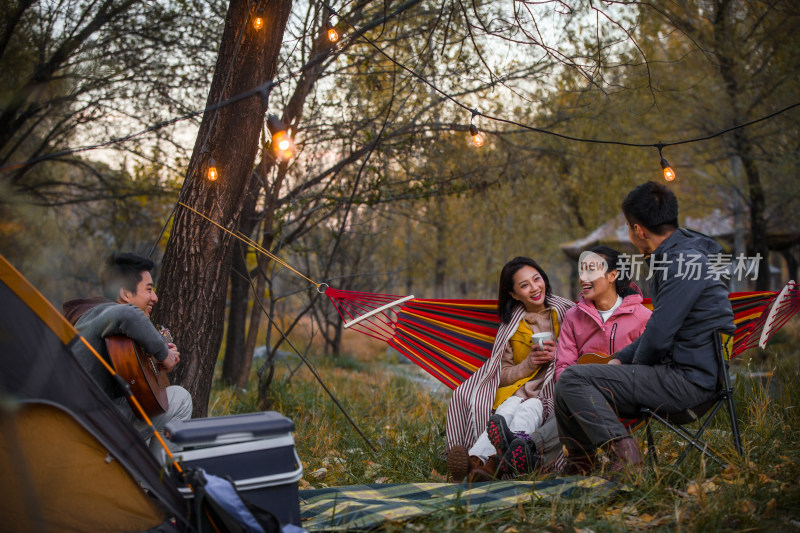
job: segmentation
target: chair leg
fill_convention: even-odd
[[[717,403],[712,412],[701,426],[696,433],[692,434],[682,427],[674,425],[654,412],[652,416],[671,430],[682,437],[686,442],[683,452],[675,463],[675,466],[679,465],[686,457],[691,449],[693,447],[722,466],[726,465],[709,447],[707,443],[700,438],[712,420],[714,415],[721,407],[721,403]]]
[[[650,422],[648,418],[645,424],[646,430],[646,435],[648,446],[648,460],[654,466],[658,465],[657,457]]]
[[[739,431],[738,424],[736,417],[732,391],[729,390],[726,394],[725,400],[727,404],[731,427],[733,433],[734,445],[737,452],[741,458],[743,455],[743,449],[741,441],[741,436]]]

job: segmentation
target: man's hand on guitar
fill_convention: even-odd
[[[547,364],[553,361],[555,357],[556,348],[556,344],[554,340],[547,340],[543,342],[544,349],[540,349],[536,342],[532,347],[529,356],[530,362],[535,366]]]
[[[176,345],[172,343],[168,343],[169,352],[167,356],[164,360],[160,362],[160,365],[168,372],[172,371],[177,364],[179,363],[180,359],[180,354],[177,349]]]
[[[618,359],[614,358],[613,358],[608,361],[608,364],[615,365],[621,365],[622,363],[622,361]]]

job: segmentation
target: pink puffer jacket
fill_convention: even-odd
[[[576,306],[567,312],[558,340],[556,355],[555,379],[557,380],[563,370],[568,366],[575,364],[580,356],[589,353],[607,355],[615,352],[626,346],[641,335],[652,312],[642,304],[643,298],[639,292],[625,297],[620,305],[604,324],[593,303],[585,301],[582,296]]]

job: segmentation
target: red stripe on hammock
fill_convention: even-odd
[[[412,339],[400,339],[394,338],[389,344],[402,353],[411,360],[445,385],[453,389],[468,378],[471,374],[462,370],[455,368],[448,362],[442,362],[454,372],[458,374],[461,378],[451,376],[443,372],[440,366],[436,366],[416,352],[412,350],[415,349],[425,351]],[[407,343],[412,346],[406,347],[403,343]],[[432,358],[437,360],[437,356]]]
[[[403,330],[401,334],[404,341],[415,346],[420,352],[415,355],[423,359],[434,359],[465,379],[473,373],[469,369],[463,368],[435,350],[425,345],[415,338],[410,336],[410,333]],[[468,363],[464,358],[455,357],[455,359],[461,362]],[[458,354],[446,351],[445,354],[457,356]],[[479,367],[486,361],[482,361],[473,366]],[[423,354],[427,356],[423,358]]]
[[[413,315],[421,316],[428,319],[445,323],[470,331],[488,336],[493,338],[497,332],[497,328],[493,328],[485,326],[477,325],[471,322],[466,322],[453,319],[449,319],[430,313],[420,310],[413,310]]]
[[[412,322],[410,324],[427,332],[431,332],[440,337],[444,338],[466,350],[464,351],[455,352],[451,346],[441,347],[446,352],[458,356],[458,358],[479,368],[488,358],[492,354],[490,349],[463,341],[450,335],[444,334],[442,332],[433,330],[429,327]],[[408,332],[407,334],[419,334],[413,331],[410,327],[406,326],[402,319],[398,322],[397,329]]]

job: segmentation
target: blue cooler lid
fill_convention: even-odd
[[[275,411],[262,412],[207,418],[180,420],[173,420],[166,425],[165,432],[168,438],[173,442],[180,445],[194,445],[206,443],[222,443],[237,442],[274,437],[291,433],[295,428],[294,423],[288,418]]]

